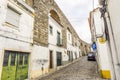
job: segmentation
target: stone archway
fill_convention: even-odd
[[[52,10],[50,10],[50,15],[56,22],[60,23],[60,18],[57,13],[56,11]]]

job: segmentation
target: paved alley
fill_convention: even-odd
[[[38,80],[104,80],[106,79],[102,79],[99,75],[96,70],[96,62],[94,61],[87,61],[87,57],[81,57],[79,60],[74,63],[73,63],[70,65],[61,69],[62,70],[59,70],[47,76],[40,79],[35,79]]]

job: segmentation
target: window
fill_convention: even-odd
[[[23,63],[23,54],[19,54],[19,65],[22,65]]]
[[[8,66],[9,56],[9,52],[5,52],[4,57],[4,61],[3,66]]]
[[[11,64],[9,65],[14,66],[15,66],[15,64],[16,54],[15,53],[11,53]]]
[[[60,34],[61,33],[57,32],[57,44],[60,44]]]
[[[10,7],[7,8],[7,9],[6,22],[14,26],[18,27],[19,25],[20,13],[17,13],[19,12],[14,9]]]
[[[82,42],[81,45],[82,46],[83,46]]]
[[[70,34],[68,34],[68,37],[70,41]]]
[[[25,54],[24,57],[24,65],[28,64],[28,58],[29,58],[28,54]]]
[[[51,26],[49,26],[50,30],[50,34],[53,34],[53,27]]]

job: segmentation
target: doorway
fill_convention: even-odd
[[[2,79],[0,80],[23,80],[28,78],[28,74],[29,60],[29,54],[28,53],[20,52],[9,51],[5,51],[4,56],[3,64],[2,73]]]
[[[62,64],[62,53],[61,52],[57,52],[57,66],[61,66]]]
[[[50,57],[49,68],[52,69],[53,67],[53,51],[48,52],[50,53]]]

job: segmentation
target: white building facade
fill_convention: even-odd
[[[110,33],[109,32],[111,42],[110,43],[112,51],[113,62],[114,70],[113,68],[114,72],[114,77],[115,75],[114,79],[119,80],[120,78],[120,64],[119,66],[120,62],[120,58],[119,60],[120,55],[119,51],[120,53],[120,41],[119,43],[120,39],[120,36],[119,38],[120,31],[118,30],[120,30],[119,26],[120,24],[120,20],[119,22],[120,14],[119,16],[120,10],[116,8],[120,7],[118,6],[120,5],[120,1],[118,0],[113,1],[109,0],[108,2],[107,0],[107,6],[108,4],[107,9],[109,10],[107,10],[109,15],[107,16],[106,17],[106,18],[108,22],[108,26],[109,24],[108,28]]]
[[[16,80],[14,79],[20,80],[25,79],[30,77],[30,68],[31,64],[30,63],[32,47],[31,45],[33,41],[32,40],[32,34],[34,18],[33,13],[34,15],[34,10],[24,2],[23,1],[19,1],[15,2],[12,0],[0,0],[0,34],[0,80]],[[21,68],[25,67],[24,68],[24,69]],[[22,7],[23,6],[25,7]]]
[[[80,43],[79,39],[72,35],[72,33],[68,27],[67,32],[67,52],[69,59],[69,61],[72,61],[78,58],[82,55],[81,52],[80,47]],[[73,42],[73,40],[74,40],[74,41]]]
[[[51,69],[53,65],[53,68],[57,68],[56,67],[64,64],[64,61],[65,63],[68,59],[66,52],[66,49],[62,47],[63,43],[62,42],[63,38],[62,37],[62,28],[64,28],[51,17],[49,15],[49,35],[48,39],[49,47],[48,45],[50,56],[50,62],[51,60],[51,58],[53,62],[51,62],[50,63]]]
[[[120,53],[119,55],[120,50],[119,47],[120,49],[119,40],[120,40],[119,37],[119,32],[120,34],[119,30],[120,28],[118,27],[120,24],[120,23],[119,19],[120,15],[119,16],[120,10],[116,8],[120,7],[118,6],[120,5],[119,1],[120,2],[119,0],[113,0],[115,1],[109,0],[99,0],[99,4],[101,5],[101,11],[103,19],[104,19],[103,22],[105,26],[106,31],[105,36],[106,34],[107,38],[106,40],[108,41],[108,47],[109,55],[110,53],[109,59],[111,63],[111,71],[112,69],[111,73],[112,71],[111,75],[112,73],[111,77],[112,75],[111,79],[114,80],[119,80],[120,78],[120,68],[119,63],[120,65],[120,58],[119,60]]]
[[[105,27],[103,18],[101,16],[100,8],[97,8],[93,10],[90,14],[91,17],[89,18],[91,19],[90,22],[91,22],[90,24],[92,25],[91,30],[92,34],[93,42],[95,42],[97,46],[97,50],[94,52],[96,52],[98,67],[98,69],[100,73],[103,78],[109,78],[107,79],[111,78],[112,75],[113,77],[113,72],[112,67],[113,69],[112,65],[110,55],[109,45],[107,40],[105,40],[106,38],[105,31]],[[95,22],[92,22],[93,21]]]
[[[74,55],[73,49],[72,36],[72,32],[71,34],[69,27],[67,30],[67,35],[66,33],[67,37],[67,49],[68,59],[69,61],[73,61],[73,53]]]
[[[60,69],[62,67],[72,61],[75,60],[81,56],[80,43],[81,42],[75,31],[71,29],[73,31],[69,31],[66,27],[64,22],[62,23],[61,21],[61,23],[56,20],[56,16],[58,19],[60,18],[53,9],[49,12],[53,14],[53,16],[49,15],[48,7],[44,5],[48,5],[43,1],[39,1],[35,0],[35,2],[32,0],[0,0],[0,80],[17,80],[32,79],[46,74],[52,71]],[[42,4],[42,8],[37,5],[36,6],[32,4],[32,6],[30,5],[32,2]],[[63,19],[65,17],[62,13],[58,15],[61,15]],[[69,24],[67,24],[67,27],[73,27]],[[33,11],[35,10],[31,7],[34,7],[36,11]],[[48,13],[45,12],[45,8],[47,12],[48,10]],[[49,2],[49,5],[53,3]],[[65,34],[63,34],[63,31],[65,31]],[[45,39],[41,39],[41,35],[43,38]],[[28,2],[30,3],[28,5],[27,1]],[[46,15],[48,16],[44,16],[44,14]],[[63,47],[63,43],[65,44]],[[56,10],[59,9],[58,7]],[[43,33],[45,36],[42,35]],[[64,43],[63,41],[64,38]]]
[[[110,57],[112,61],[113,71],[114,72],[113,77],[112,79],[115,80],[119,80],[120,78],[120,65],[119,67],[120,62],[119,55],[120,57],[119,51],[120,53],[120,47],[119,43],[120,45],[119,39],[120,41],[119,34],[120,34],[119,30],[120,28],[118,27],[120,24],[120,20],[119,22],[120,14],[119,16],[120,10],[116,8],[120,7],[118,6],[120,5],[120,1],[118,0],[110,1],[112,0],[102,0],[104,1],[99,0],[99,2],[102,7],[102,8],[106,22],[107,26],[109,33],[108,31],[109,39],[109,43],[110,47],[109,45],[111,56],[112,57]]]

